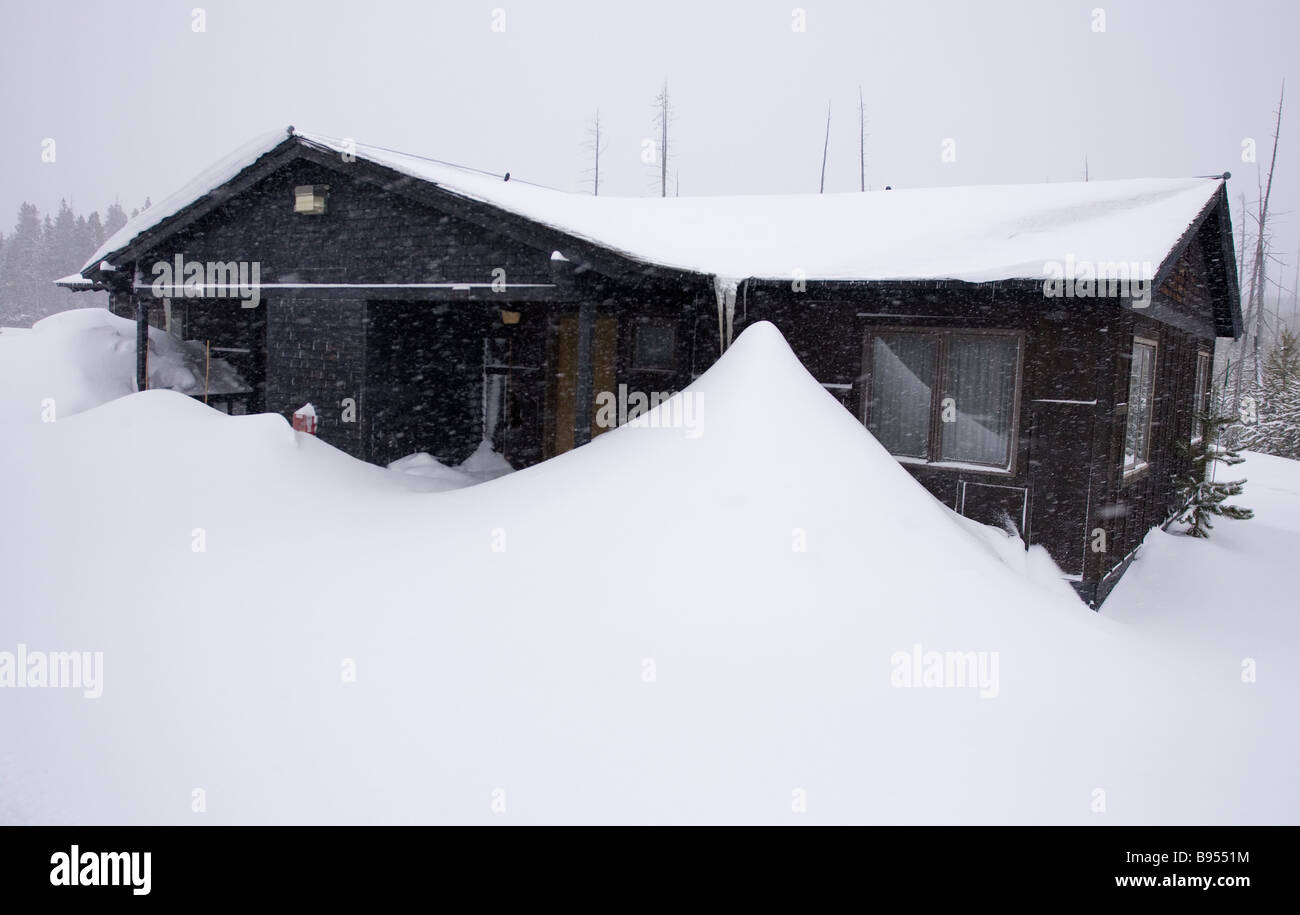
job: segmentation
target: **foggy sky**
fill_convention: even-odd
[[[674,104],[671,171],[683,195],[817,191],[827,103],[832,110],[827,192],[858,190],[857,96],[860,83],[868,112],[867,181],[874,188],[1080,179],[1086,158],[1091,179],[1204,175],[1230,170],[1235,235],[1240,194],[1257,197],[1255,165],[1241,162],[1242,138],[1253,137],[1266,164],[1278,91],[1291,66],[1300,5],[1292,2],[896,2],[587,2],[496,0],[481,2],[287,2],[283,0],[122,0],[116,3],[0,0],[0,230],[8,235],[22,200],[52,212],[64,196],[82,213],[119,200],[129,212],[149,195],[157,201],[234,148],[263,132],[288,126],[436,157],[571,190],[584,190],[586,126],[599,108],[609,143],[602,157],[602,194],[657,194],[657,177],[641,160],[642,139],[652,136],[653,98],[666,78]],[[1273,275],[1291,285],[1300,241],[1300,80],[1284,117],[1273,208],[1279,213],[1275,253],[1289,265]],[[43,139],[56,139],[56,163],[41,162]],[[956,162],[940,161],[943,139],[956,140]],[[793,8],[806,10],[807,32],[792,30]],[[1093,32],[1093,9],[1105,9],[1106,32]],[[205,10],[206,32],[192,31],[194,8]],[[505,33],[492,32],[493,9],[505,11]]]

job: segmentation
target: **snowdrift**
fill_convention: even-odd
[[[72,415],[135,391],[135,322],[117,317],[101,307],[65,311],[37,321],[30,329],[0,328],[0,422],[48,422],[51,401],[55,418]],[[236,393],[250,390],[231,365],[216,357],[206,366],[203,344],[197,341],[180,341],[159,328],[150,328],[149,380],[151,388],[171,389],[187,394],[203,394],[206,387],[210,394]]]
[[[671,400],[649,417],[544,464],[454,493],[412,493],[400,474],[360,464],[270,416],[223,417],[176,393],[147,391],[53,424],[14,426],[0,460],[0,579],[4,597],[0,649],[103,650],[103,697],[56,689],[0,690],[0,821],[17,822],[231,823],[236,822],[674,822],[1277,822],[1298,818],[1291,774],[1295,680],[1279,663],[1269,680],[1242,687],[1239,646],[1179,640],[1086,611],[1060,583],[1002,560],[1003,549],[934,500],[808,375],[771,325],[749,327],[721,361],[678,397],[696,397],[697,428],[674,428]],[[978,684],[937,675],[930,660],[974,659]],[[1293,631],[1271,650],[1295,650]]]

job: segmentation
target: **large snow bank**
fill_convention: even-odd
[[[1224,182],[1200,178],[1152,179],[913,189],[860,193],[712,197],[634,198],[568,193],[384,148],[298,131],[298,139],[338,155],[352,155],[435,185],[460,196],[485,202],[645,262],[730,277],[887,280],[898,279],[954,279],[975,282],[1043,278],[1046,263],[1141,264],[1157,269]],[[116,232],[86,263],[86,270],[123,247],[137,235],[204,196],[286,140],[285,132],[263,135],[223,159]]]
[[[0,819],[12,822],[1080,822],[1296,822],[1300,811],[1293,780],[1296,628],[1272,624],[1278,598],[1219,608],[1268,640],[1217,644],[1203,625],[1210,608],[1185,619],[1172,609],[1147,627],[1087,611],[1073,598],[1000,560],[992,547],[923,490],[804,370],[771,325],[754,325],[686,394],[708,403],[698,428],[622,427],[567,455],[480,486],[437,495],[403,492],[393,473],[361,465],[270,416],[223,417],[171,392],[145,392],[54,424],[17,426],[0,457],[0,579],[5,601],[0,649],[103,650],[103,697],[56,689],[0,690]],[[973,653],[993,675],[982,688],[905,686],[913,662],[933,671],[927,652]],[[1200,544],[1182,540],[1162,576],[1198,569]],[[1245,686],[1237,674],[1246,649],[1269,675]],[[1226,553],[1249,524],[1221,526]],[[1292,472],[1276,498],[1295,500],[1300,481]],[[191,810],[200,788],[207,812]]]
[[[0,422],[49,422],[51,401],[54,419],[69,416],[135,391],[136,323],[117,317],[104,309],[88,308],[62,312],[37,321],[31,329],[0,328]],[[250,390],[233,367],[217,357],[205,366],[206,355],[201,341],[181,341],[159,329],[149,329],[149,386],[202,395],[206,386],[210,394],[235,393]]]

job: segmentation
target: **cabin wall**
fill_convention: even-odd
[[[788,284],[751,284],[737,299],[737,334],[744,323],[769,319],[780,329],[809,372],[861,421],[866,387],[863,347],[868,332],[884,328],[994,329],[1019,331],[1023,341],[1019,399],[1011,468],[1007,471],[899,462],[941,502],[982,523],[998,525],[1006,513],[1028,544],[1043,546],[1085,599],[1091,599],[1101,578],[1110,570],[1109,554],[1092,551],[1097,515],[1115,510],[1109,486],[1119,459],[1113,443],[1116,363],[1120,341],[1130,339],[1131,318],[1114,302],[1083,300],[1044,302],[1040,287],[918,283],[905,286],[809,284],[805,293],[794,292]],[[1130,533],[1149,521],[1162,492],[1143,501],[1143,510],[1128,521]],[[1161,430],[1190,425],[1190,412],[1165,419]],[[1169,328],[1165,346],[1191,336]],[[1166,440],[1160,437],[1161,472],[1167,474]],[[1173,410],[1180,396],[1169,392],[1168,409]],[[1186,372],[1185,361],[1179,361],[1178,379]]]
[[[872,329],[913,328],[1012,330],[1023,334],[1021,399],[1035,360],[1036,339],[1026,326],[1026,298],[1013,289],[995,293],[986,288],[966,285],[946,289],[938,284],[915,284],[912,289],[861,284],[808,284],[806,293],[795,292],[788,283],[751,284],[737,302],[737,334],[741,324],[767,319],[779,328],[808,371],[854,415],[862,421],[867,378],[864,366],[864,341]],[[953,468],[903,462],[903,466],[939,500],[959,511],[969,499],[972,512],[977,503],[996,511],[1004,499],[986,490],[995,487],[1020,491],[1006,496],[1018,501],[1016,525],[1021,526],[1024,512],[1024,490],[1027,485],[1029,440],[1022,421],[1014,433],[1011,471]],[[964,484],[984,488],[966,492]]]
[[[538,250],[443,211],[315,163],[297,160],[278,170],[146,253],[135,263],[144,282],[152,283],[156,263],[230,261],[257,265],[260,283],[473,283],[546,284],[551,282],[550,252]],[[406,414],[416,426],[422,409],[409,403],[411,390],[422,390],[418,365],[394,363],[389,378],[367,369],[368,290],[355,293],[264,290],[257,309],[265,326],[260,364],[258,407],[287,417],[308,401],[317,408],[319,437],[360,459],[387,458],[397,447],[392,438],[376,433],[390,417]],[[427,335],[419,344],[423,357],[444,346],[446,358],[465,369],[465,383],[481,384],[483,337],[468,345],[457,328],[432,318],[444,304],[426,302],[410,306],[406,330]],[[185,336],[208,335],[215,346],[235,338],[231,329],[251,312],[234,297],[180,300],[209,318],[190,324]],[[294,186],[313,183],[329,187],[324,214],[311,216],[293,213]],[[114,312],[134,319],[134,307],[126,293],[117,293],[111,302]],[[150,296],[150,324],[163,327],[163,302]],[[453,307],[464,309],[486,324],[482,305],[458,301]],[[385,411],[378,425],[368,413],[371,408]],[[468,389],[458,395],[465,403],[477,396]],[[447,454],[464,451],[458,441]],[[470,369],[466,347],[475,351]],[[480,430],[476,411],[474,435]]]
[[[366,333],[364,300],[309,300],[270,297],[263,304],[267,317],[267,361],[266,410],[290,418],[295,411],[310,402],[318,414],[317,435],[323,440],[353,456],[367,457],[363,430],[370,403],[364,380]]]
[[[1105,496],[1094,524],[1106,532],[1107,550],[1098,557],[1096,603],[1102,602],[1149,531],[1168,522],[1182,507],[1177,497],[1177,477],[1191,468],[1185,447],[1191,440],[1195,407],[1196,364],[1198,352],[1213,353],[1213,338],[1198,337],[1131,311],[1124,313],[1117,325],[1110,354],[1113,408],[1107,433]],[[1126,477],[1123,471],[1124,449],[1127,424],[1132,345],[1135,336],[1156,341],[1155,386],[1148,465],[1144,470]]]

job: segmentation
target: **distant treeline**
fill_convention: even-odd
[[[79,271],[100,245],[127,222],[129,216],[117,202],[108,207],[103,219],[97,211],[85,216],[75,213],[64,200],[55,216],[41,214],[34,205],[25,202],[20,206],[13,232],[9,234],[0,233],[0,325],[26,326],[50,314],[71,308],[101,306],[108,302],[105,293],[72,292],[52,285],[54,280]]]

